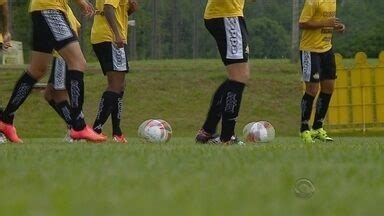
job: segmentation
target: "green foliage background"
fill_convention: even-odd
[[[137,26],[131,29],[130,33],[131,41],[131,59],[193,58],[212,58],[218,56],[213,40],[205,29],[203,21],[203,14],[206,0],[138,0],[141,6],[139,11],[131,18],[136,20]],[[290,52],[292,13],[292,2],[285,0],[258,0],[246,2],[246,17],[250,34],[251,50],[252,58],[287,58]],[[366,51],[369,57],[377,57],[378,53],[384,49],[384,20],[383,22],[384,1],[366,0],[352,1],[338,0],[338,15],[346,24],[348,28],[344,35],[336,35],[334,43],[336,51],[341,53],[347,57],[351,57],[358,51]],[[28,0],[12,0],[12,14],[14,39],[23,41],[28,52],[31,33],[29,16],[27,14]],[[94,60],[92,50],[89,44],[89,36],[92,20],[79,16],[83,24],[84,28],[82,37],[84,50],[89,59]],[[301,8],[305,0],[300,0]],[[77,8],[73,7],[78,13]]]

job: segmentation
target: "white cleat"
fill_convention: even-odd
[[[0,133],[0,144],[3,144],[7,142],[7,140],[4,134],[2,133]]]
[[[65,142],[69,143],[73,143],[74,141],[73,137],[72,139],[70,135],[70,130],[68,130],[66,135],[63,140]]]

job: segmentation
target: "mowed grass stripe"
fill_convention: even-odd
[[[28,144],[18,146],[9,144],[0,146],[0,212],[4,215],[117,215],[125,214],[144,215],[311,215],[379,215],[384,208],[378,202],[384,197],[384,169],[382,156],[384,152],[384,139],[379,137],[365,138],[354,138],[344,137],[333,143],[318,143],[314,145],[302,145],[298,138],[281,137],[268,144],[240,146],[220,146],[195,144],[192,138],[175,138],[170,143],[161,145],[144,143],[137,139],[131,139],[131,144],[123,145],[109,143],[104,145],[83,143],[67,144],[57,139],[30,139]],[[294,192],[295,181],[300,178],[308,178],[316,189],[312,199],[299,199]]]

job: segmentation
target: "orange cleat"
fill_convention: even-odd
[[[101,135],[95,132],[91,127],[87,126],[82,130],[80,131],[76,131],[73,129],[71,129],[70,133],[70,137],[75,140],[86,140],[92,142],[102,142],[106,141],[107,137],[103,135]]]
[[[1,132],[5,135],[8,140],[14,143],[23,143],[23,142],[19,137],[17,134],[16,129],[13,125],[4,123],[5,122],[0,121],[0,132]]]
[[[98,134],[106,140],[108,139],[108,136],[102,133]]]
[[[123,136],[125,135],[119,135],[121,136],[115,135],[113,135],[113,141],[117,143],[128,143],[127,139]]]

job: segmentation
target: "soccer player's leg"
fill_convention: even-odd
[[[55,57],[52,62],[52,67],[51,72],[45,92],[45,99],[48,103],[65,122],[67,126],[68,131],[66,136],[64,139],[65,141],[72,142],[73,140],[70,136],[71,122],[72,124],[71,115],[71,107],[69,101],[69,97],[66,89],[68,72],[65,61],[60,57]]]
[[[113,108],[111,112],[111,118],[113,133],[113,139],[115,142],[126,143],[127,141],[127,140],[124,135],[123,136],[122,130],[120,125],[121,121],[123,106],[124,91],[122,91],[118,99],[118,101]]]
[[[225,143],[239,139],[234,139],[235,135],[235,127],[240,108],[244,88],[250,77],[250,70],[248,60],[249,53],[248,40],[248,35],[244,19],[243,17],[231,17],[229,18],[222,18],[206,20],[206,26],[215,39],[223,62],[226,67],[228,74],[228,79],[216,92],[213,99],[206,123],[209,123],[209,119],[212,119],[212,124],[205,124],[205,126],[209,125],[212,127],[203,130],[212,130],[209,132],[214,132],[221,115],[222,127],[220,138],[220,142]]]
[[[42,11],[50,27],[55,39],[54,47],[65,61],[67,65],[69,74],[69,89],[70,95],[69,95],[71,106],[71,118],[72,122],[71,137],[76,140],[83,139],[98,142],[105,141],[106,138],[96,133],[89,127],[85,123],[82,110],[84,101],[84,72],[86,68],[86,62],[75,33],[70,27],[67,18],[62,11]]]
[[[202,127],[198,132],[195,139],[197,143],[207,143],[211,140],[213,140],[219,136],[215,135],[217,128],[217,126],[221,118],[221,113],[222,99],[223,95],[227,88],[227,80],[225,80],[216,90],[212,97],[210,107],[204,123]],[[225,43],[226,39],[224,35],[225,33],[225,28],[222,17],[221,18],[213,19],[205,20],[205,26],[210,33],[214,38],[217,44],[218,48],[220,52],[225,52]]]
[[[327,133],[323,128],[323,124],[326,114],[328,110],[332,95],[335,85],[335,81],[337,77],[336,73],[336,69],[335,58],[332,50],[329,51],[321,55],[321,67],[322,71],[320,75],[320,85],[321,89],[316,104],[316,112],[313,125],[313,136],[318,139],[322,141],[333,141],[332,137],[329,137]]]
[[[32,44],[32,49],[30,63],[27,70],[19,79],[15,86],[9,102],[4,111],[0,121],[0,129],[11,142],[21,142],[23,141],[19,138],[13,125],[14,114],[26,99],[31,91],[34,85],[39,79],[45,75],[48,65],[51,60],[52,56],[51,54],[54,46],[53,37],[52,33],[41,12],[31,12],[33,33]]]
[[[300,51],[302,75],[302,79],[305,84],[305,92],[302,98],[301,103],[301,119],[300,136],[302,140],[306,143],[314,143],[314,142],[310,128],[309,123],[311,117],[313,105],[314,100],[319,90],[320,59],[318,54],[305,51]]]
[[[7,142],[6,141],[6,139],[5,135],[1,132],[0,133],[0,144],[3,143]],[[0,120],[2,115],[3,109],[0,104]]]
[[[224,18],[224,23],[226,31],[226,57],[222,56],[223,61],[226,66],[228,74],[228,78],[227,91],[223,94],[222,113],[222,126],[220,138],[222,142],[228,143],[240,144],[241,142],[235,138],[235,128],[241,105],[244,88],[250,77],[250,69],[248,60],[249,58],[248,35],[244,19],[243,17],[233,17],[229,18]]]
[[[101,66],[102,70],[108,81],[108,85],[101,98],[97,115],[93,127],[97,133],[102,133],[102,129],[109,116],[112,115],[113,131],[113,140],[117,142],[127,142],[126,138],[124,137],[120,127],[122,107],[122,102],[125,85],[125,76],[129,69],[127,54],[127,44],[123,48],[119,48],[114,44],[110,42],[101,42],[103,43],[94,44],[93,48]]]

